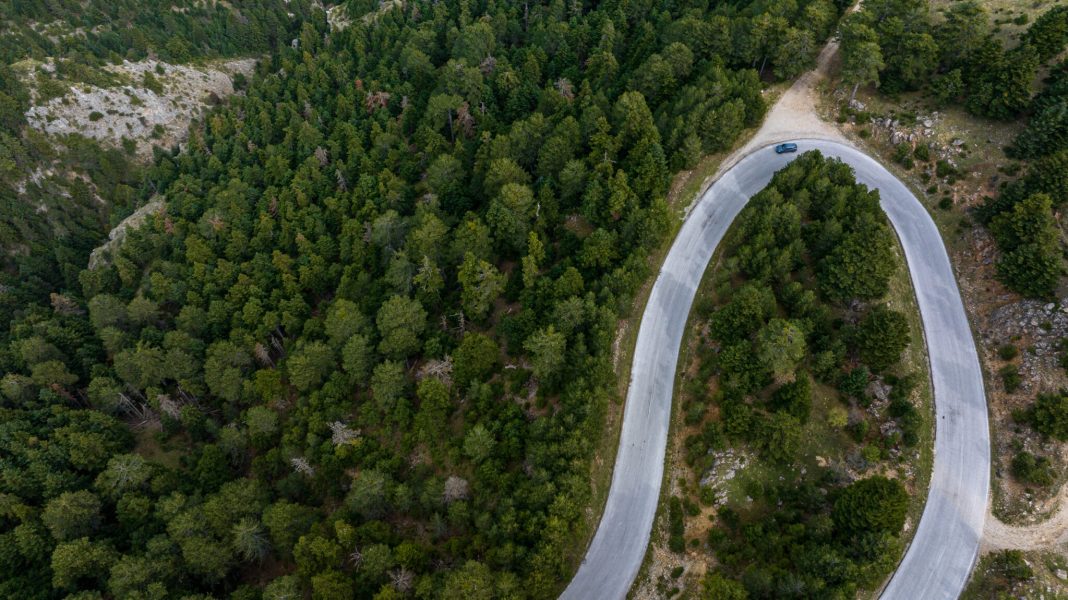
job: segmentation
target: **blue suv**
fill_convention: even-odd
[[[778,154],[789,153],[797,151],[797,143],[783,143],[775,146],[775,152]]]

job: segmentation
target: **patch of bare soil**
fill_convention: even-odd
[[[239,73],[251,75],[256,59],[241,59],[216,63],[210,66],[173,65],[150,59],[142,61],[106,67],[129,84],[105,88],[85,84],[74,84],[67,94],[30,108],[25,115],[30,126],[52,135],[80,134],[114,146],[121,146],[124,139],[133,140],[139,157],[146,158],[151,156],[153,146],[172,147],[185,139],[190,123],[212,104],[234,93],[233,77]]]
[[[838,42],[832,39],[818,55],[816,68],[800,76],[769,111],[762,126],[743,147],[721,163],[716,178],[728,170],[749,154],[770,144],[795,139],[808,138],[825,139],[846,142],[845,138],[835,126],[821,118],[816,109],[820,105],[817,92],[827,79],[832,67],[837,60]]]
[[[1034,524],[1014,526],[1003,523],[995,518],[988,519],[984,532],[982,550],[986,552],[1008,549],[1029,551],[1054,549],[1068,543],[1068,501],[1068,485],[1062,487],[1059,493],[1041,504],[1055,507],[1048,519]]]

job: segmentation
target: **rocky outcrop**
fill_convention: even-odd
[[[94,269],[110,261],[111,253],[120,246],[129,232],[143,225],[148,216],[163,211],[165,207],[164,199],[160,196],[154,196],[148,202],[122,221],[110,232],[108,241],[92,251],[89,258],[88,269]]]

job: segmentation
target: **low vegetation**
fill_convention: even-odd
[[[1031,580],[1035,575],[1034,570],[1023,553],[1017,550],[1000,550],[987,555],[982,558],[976,567],[976,571],[962,597],[968,599],[977,599],[1016,597],[1022,585]]]

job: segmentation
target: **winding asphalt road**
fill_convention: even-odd
[[[931,366],[936,408],[935,460],[928,498],[914,540],[881,597],[896,600],[958,597],[977,557],[987,506],[990,467],[987,410],[980,363],[949,259],[938,231],[928,212],[903,184],[877,162],[849,145],[823,140],[796,140],[800,153],[814,149],[852,165],[858,182],[880,190],[881,204],[894,227],[904,249],[923,322]],[[636,344],[619,446],[608,499],[597,531],[580,568],[561,598],[580,600],[625,598],[646,554],[664,472],[664,457],[670,422],[674,378],[683,333],[697,287],[715,248],[750,197],[767,185],[773,175],[797,155],[777,155],[768,146],[743,158],[705,192],[683,225],[666,258],[646,306]]]

